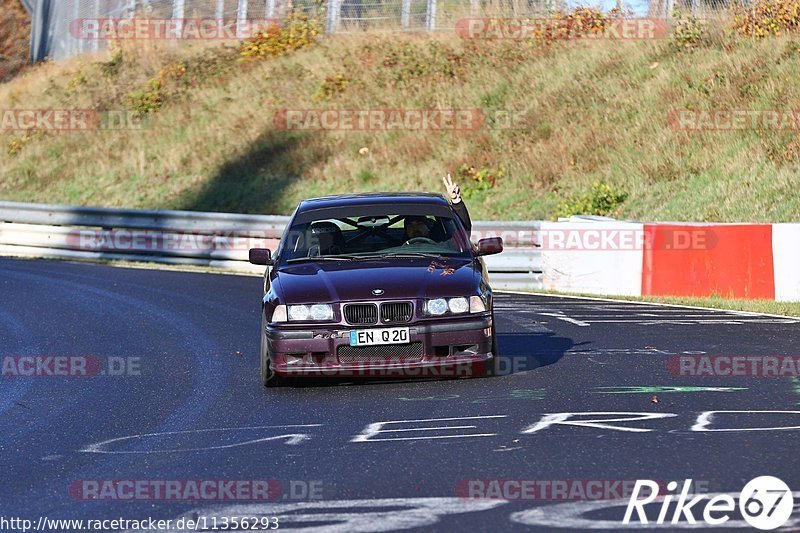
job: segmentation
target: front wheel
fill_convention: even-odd
[[[491,377],[500,375],[500,355],[497,340],[494,316],[492,316],[492,328],[491,347],[492,359],[486,362],[485,371],[485,377]]]
[[[262,313],[261,343],[260,356],[260,370],[261,380],[264,386],[272,388],[280,386],[283,384],[283,380],[276,374],[271,369],[269,353],[265,327],[266,323]]]

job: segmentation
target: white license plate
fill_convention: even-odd
[[[365,346],[410,343],[410,332],[409,328],[387,328],[383,329],[377,329],[355,330],[350,330],[350,346]]]

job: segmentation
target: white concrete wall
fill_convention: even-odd
[[[643,251],[643,224],[613,221],[603,222],[542,222],[541,231],[543,282],[546,290],[612,295],[641,296]]]
[[[773,224],[773,254],[775,285],[775,300],[780,301],[786,301],[795,302],[800,301],[800,224],[795,223],[791,224]]]

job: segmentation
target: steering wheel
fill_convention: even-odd
[[[423,244],[435,244],[437,243],[433,240],[429,238],[425,237],[414,237],[405,242],[404,245]]]

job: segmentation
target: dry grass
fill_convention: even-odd
[[[792,109],[800,99],[800,51],[792,35],[755,41],[707,30],[695,49],[680,49],[672,39],[647,42],[591,41],[546,45],[515,42],[465,42],[452,35],[356,34],[325,39],[312,48],[260,62],[237,63],[235,49],[150,43],[146,46],[125,46],[115,67],[108,55],[39,66],[0,88],[0,109],[84,107],[103,110],[131,108],[130,94],[144,90],[164,67],[187,64],[189,75],[169,81],[162,108],[148,115],[145,130],[46,134],[25,141],[21,132],[0,132],[0,198],[12,200],[152,208],[173,208],[286,214],[304,197],[341,192],[383,190],[439,190],[439,176],[467,165],[501,174],[494,187],[484,190],[476,183],[463,183],[474,219],[536,219],[552,217],[560,201],[600,180],[628,193],[616,216],[646,220],[788,221],[800,219],[800,132],[760,131],[685,132],[669,128],[667,114],[673,109]],[[527,119],[525,130],[353,132],[281,131],[272,123],[276,110],[285,109],[450,108],[505,110]],[[343,88],[325,90],[326,78],[345,78]]]

